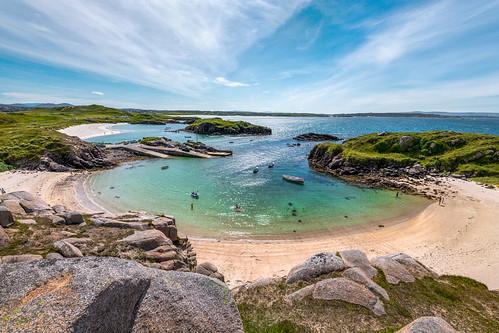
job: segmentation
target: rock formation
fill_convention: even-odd
[[[215,118],[213,119],[200,119],[191,124],[184,129],[185,131],[199,134],[212,135],[268,135],[272,134],[271,128],[252,124],[242,121],[227,121],[220,118]]]
[[[334,135],[326,134],[310,133],[306,133],[297,136],[293,138],[294,140],[301,141],[317,141],[315,142],[322,141],[336,141],[340,140],[340,138]]]
[[[110,332],[243,332],[239,314],[229,290],[223,283],[199,274],[163,271],[144,267],[136,262],[115,258],[85,257],[76,259],[43,260],[21,263],[0,265],[0,315],[3,332],[17,332]]]

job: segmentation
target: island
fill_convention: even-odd
[[[271,135],[272,131],[270,128],[243,121],[230,121],[219,118],[213,118],[209,119],[199,119],[187,126],[184,130],[188,132],[192,132],[197,134],[214,135]]]
[[[404,177],[421,178],[428,175],[433,176],[451,176],[459,178],[471,178],[478,181],[494,184],[499,184],[499,136],[482,134],[462,133],[447,131],[433,131],[418,133],[389,133],[385,132],[365,135],[348,140],[342,144],[328,143],[321,143],[315,146],[310,153],[308,158],[310,166],[314,169],[338,176],[358,176],[357,179],[375,179],[384,184],[389,177]]]
[[[293,138],[294,140],[301,141],[336,141],[340,140],[340,138],[334,135],[328,134],[321,134],[315,133],[309,132],[311,133],[307,133],[299,135]]]

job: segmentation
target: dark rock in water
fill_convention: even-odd
[[[14,224],[14,219],[13,215],[10,210],[6,207],[2,206],[0,206],[0,226],[3,227],[8,227],[13,224]]]
[[[440,317],[431,317],[422,317],[415,320],[395,333],[457,333],[458,331],[453,328],[453,327]]]
[[[0,265],[0,279],[2,283],[0,290],[0,318],[2,318],[2,330],[9,332],[104,332],[204,332],[208,333],[223,332],[243,332],[239,314],[230,292],[225,285],[218,281],[198,274],[178,272],[170,272],[147,268],[135,262],[116,258],[85,257],[76,259],[42,260],[29,263],[7,264]]]
[[[310,132],[312,133],[307,133],[299,135],[293,138],[294,140],[303,141],[337,141],[341,139],[335,135],[314,133]]]

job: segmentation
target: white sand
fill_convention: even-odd
[[[432,204],[419,214],[400,223],[373,230],[372,226],[346,231],[340,231],[334,235],[326,235],[320,238],[266,241],[260,240],[239,240],[235,241],[221,240],[191,240],[198,255],[198,262],[209,261],[214,263],[225,275],[231,286],[262,277],[285,276],[290,268],[299,263],[312,254],[323,251],[336,251],[355,248],[363,250],[370,256],[399,252],[405,252],[441,274],[454,274],[468,276],[487,284],[490,289],[499,289],[499,197],[499,191],[495,189],[487,189],[473,182],[451,179],[445,181],[443,186],[451,194],[445,198],[444,206],[440,206],[436,203]],[[61,203],[72,209],[87,211],[98,211],[102,210],[87,196],[82,184],[86,178],[84,174],[33,172],[0,172],[0,187],[4,187],[7,191],[24,190],[36,193],[51,204]]]
[[[59,132],[63,133],[70,136],[76,136],[82,139],[87,139],[100,136],[117,134],[121,132],[113,127],[116,125],[123,124],[125,123],[114,124],[110,123],[97,123],[95,124],[85,124],[73,126],[59,130]]]

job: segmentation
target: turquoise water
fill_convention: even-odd
[[[175,158],[167,160],[151,160],[135,162],[96,174],[91,180],[91,186],[98,200],[106,205],[120,209],[139,209],[175,215],[182,230],[202,236],[238,237],[292,233],[299,235],[311,232],[333,231],[338,227],[396,218],[422,208],[428,201],[418,196],[402,196],[397,199],[394,192],[362,188],[313,171],[308,167],[307,154],[315,143],[304,143],[299,147],[287,147],[295,135],[311,131],[338,135],[344,139],[366,133],[385,131],[421,131],[439,129],[499,134],[499,119],[443,119],[358,117],[348,118],[292,118],[270,117],[223,117],[227,119],[241,119],[271,127],[274,135],[262,137],[214,137],[198,135],[197,139],[218,148],[234,150],[234,156],[225,158],[203,159]],[[164,132],[165,125],[115,125],[122,133],[116,135],[94,138],[89,141],[110,143],[141,138],[145,136],[166,136],[174,140],[183,141],[191,134]],[[290,174],[305,178],[305,186],[288,183],[282,180],[282,174]],[[190,197],[191,191],[198,191],[201,197],[197,200]],[[240,204],[244,212],[234,212],[234,204]],[[184,127],[176,124],[167,126],[172,129]],[[257,166],[261,169],[256,175],[251,172]],[[276,163],[273,169],[266,168],[272,162]],[[160,170],[165,165],[170,167],[166,170]]]

